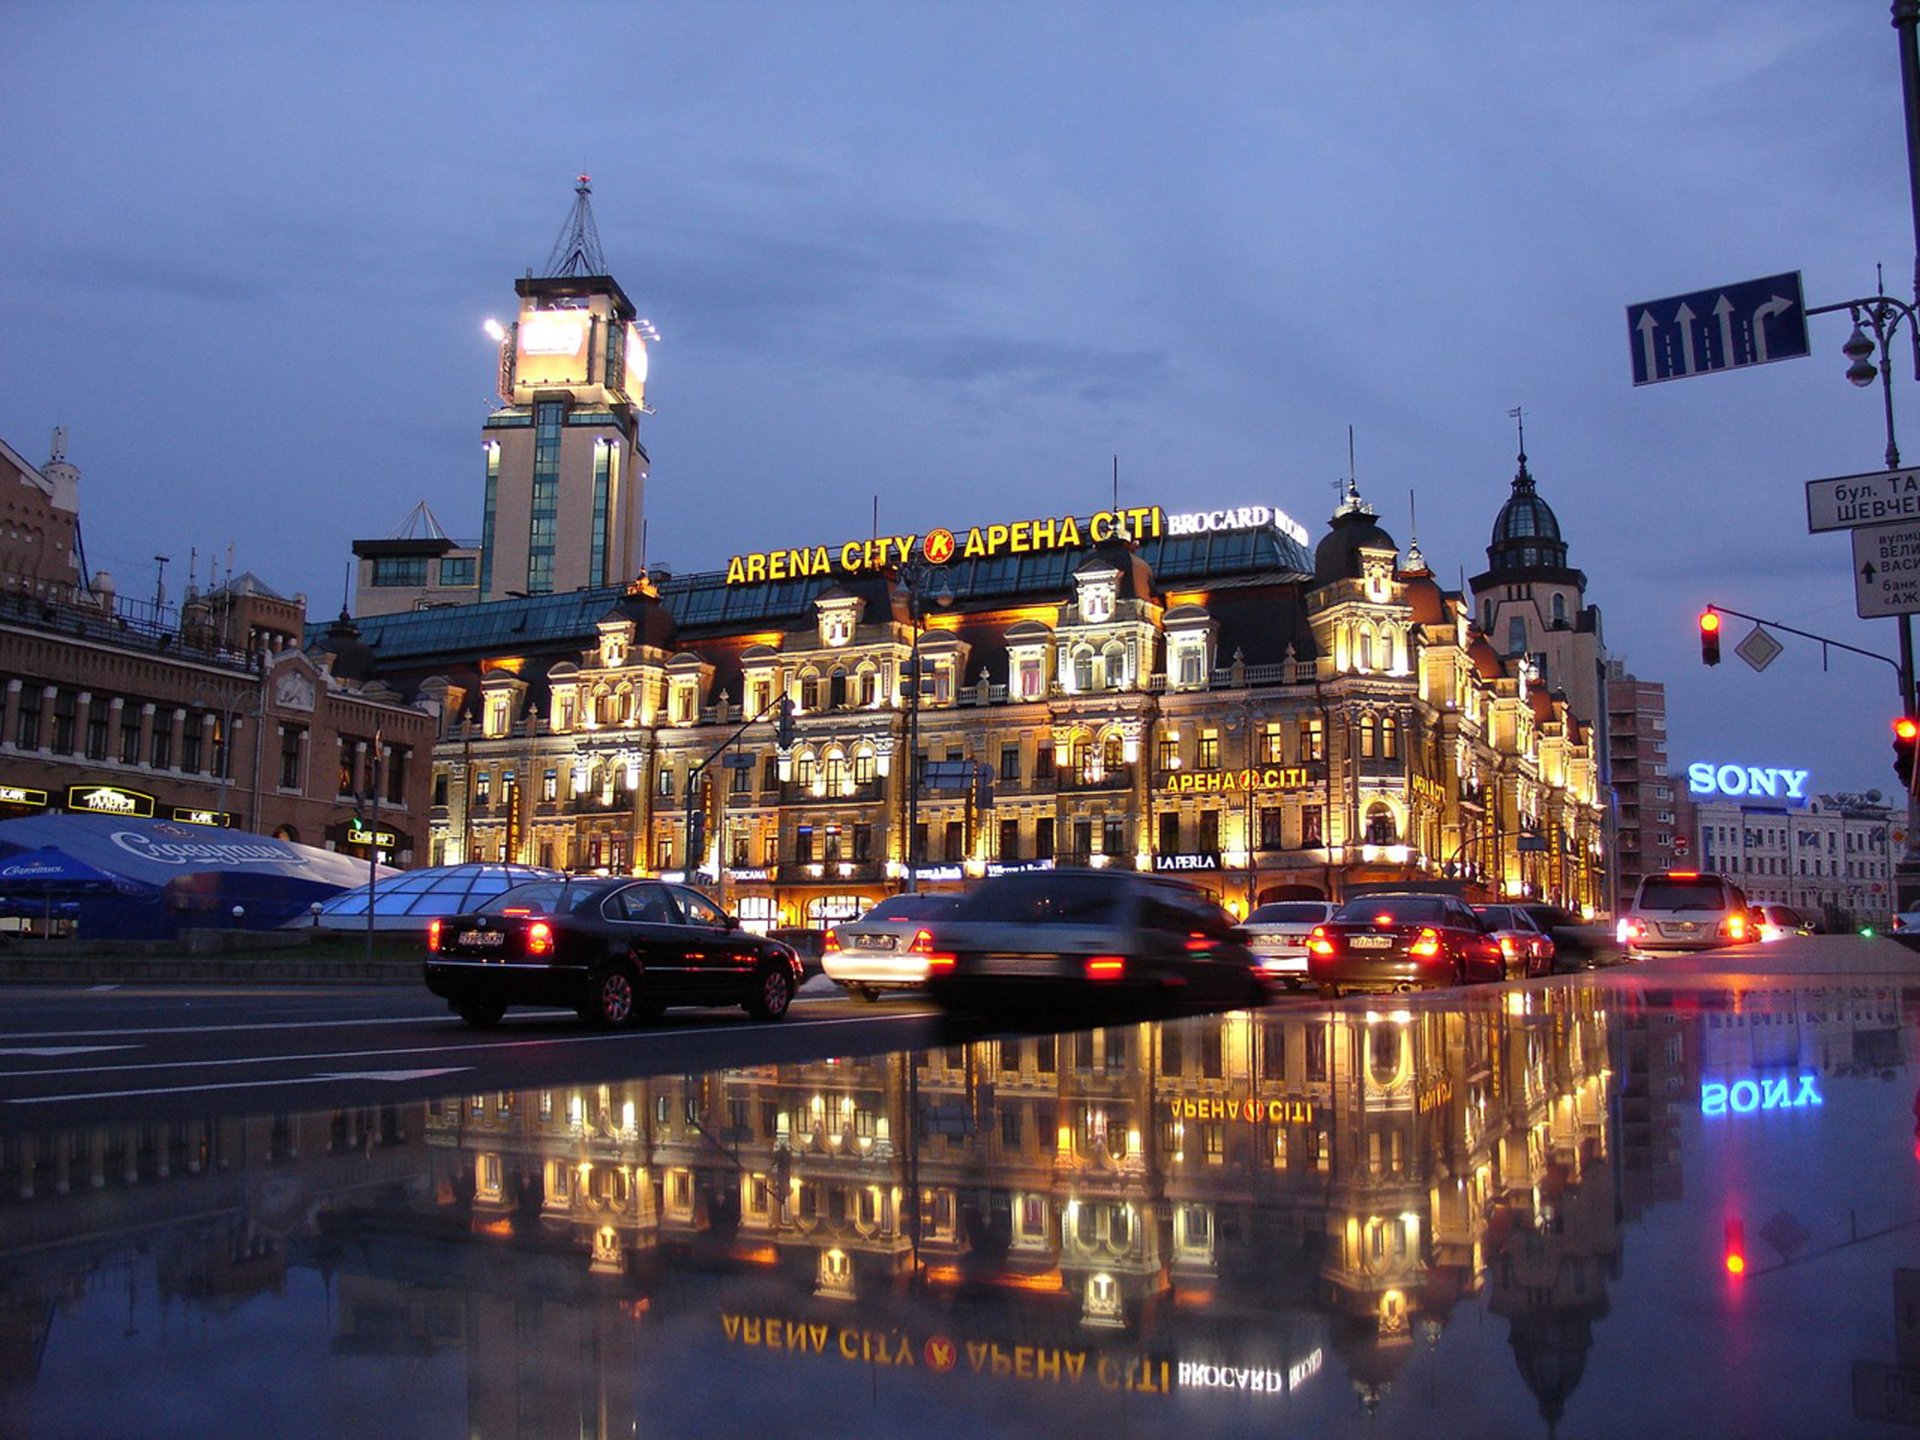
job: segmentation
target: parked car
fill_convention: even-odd
[[[775,927],[766,932],[769,937],[788,945],[800,957],[805,977],[809,977],[822,973],[822,964],[827,934],[826,930],[810,927]]]
[[[857,998],[873,1002],[884,991],[918,988],[926,984],[928,946],[913,947],[929,919],[952,912],[961,897],[953,894],[915,894],[894,895],[874,906],[857,920],[838,923],[826,932],[822,968],[828,976]]]
[[[1329,919],[1337,907],[1331,902],[1312,900],[1274,901],[1257,907],[1240,926],[1247,934],[1247,943],[1268,982],[1283,984],[1292,989],[1303,988],[1307,982],[1307,940],[1313,928]]]
[[[1498,942],[1464,901],[1452,896],[1423,893],[1375,893],[1349,900],[1309,936],[1309,976],[1324,998],[1334,998],[1349,988],[1407,990],[1503,979],[1506,965]]]
[[[1762,942],[1775,942],[1794,936],[1809,936],[1820,932],[1820,927],[1791,906],[1775,903],[1761,903],[1752,906],[1750,911],[1758,939]]]
[[[1555,939],[1541,927],[1525,907],[1512,904],[1477,904],[1470,907],[1483,924],[1492,931],[1502,950],[1507,978],[1524,978],[1553,974],[1556,951]]]
[[[424,974],[427,988],[470,1024],[482,1028],[496,1024],[510,1005],[572,1006],[590,1024],[613,1027],[656,1016],[669,1005],[740,1006],[757,1020],[783,1019],[802,980],[802,965],[791,946],[751,933],[697,889],[649,880],[614,878],[533,882],[504,892],[472,913],[435,920],[430,924]]]
[[[1757,938],[1745,892],[1723,876],[1672,870],[1642,877],[1632,904],[1617,922],[1617,936],[1629,959],[1693,953],[1747,943]]]
[[[949,915],[929,921],[927,988],[942,1005],[956,1008],[1049,1002],[1072,1011],[1110,998],[1185,998],[1243,1004],[1265,998],[1257,963],[1230,915],[1194,886],[1175,879],[1126,871],[1068,869],[991,877],[963,899]]]

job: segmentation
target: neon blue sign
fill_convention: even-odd
[[[1730,797],[1768,797],[1804,803],[1807,799],[1806,786],[1811,772],[1804,770],[1695,762],[1688,765],[1688,788],[1691,793],[1702,795],[1720,794]]]
[[[1711,1117],[1729,1113],[1748,1114],[1760,1111],[1821,1107],[1825,1102],[1815,1086],[1815,1076],[1807,1074],[1774,1077],[1744,1078],[1730,1082],[1704,1082],[1701,1091],[1701,1110],[1703,1115]]]

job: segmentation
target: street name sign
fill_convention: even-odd
[[[1857,614],[1864,618],[1920,613],[1920,520],[1856,529],[1852,531],[1853,559]]]
[[[1810,355],[1810,346],[1800,273],[1796,271],[1627,306],[1633,382],[1636,386]]]
[[[1905,520],[1920,520],[1920,469],[1876,472],[1805,482],[1809,534]]]

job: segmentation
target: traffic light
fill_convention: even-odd
[[[789,695],[781,699],[776,720],[776,742],[780,749],[790,749],[794,743],[796,736],[793,701]]]
[[[692,811],[689,817],[688,861],[687,868],[689,875],[700,866],[704,854],[707,817],[703,808]]]
[[[1708,608],[1699,615],[1699,625],[1703,664],[1714,666],[1720,663],[1720,641],[1721,617],[1714,609]]]
[[[1912,791],[1917,742],[1920,742],[1920,721],[1909,715],[1903,715],[1893,720],[1893,733],[1894,767],[1903,787]]]

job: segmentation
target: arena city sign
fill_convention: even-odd
[[[1305,787],[1311,781],[1306,768],[1295,766],[1267,766],[1233,770],[1178,771],[1167,774],[1161,784],[1162,793],[1175,795],[1188,794],[1238,793],[1287,790]]]
[[[1693,762],[1688,767],[1688,786],[1691,793],[1698,795],[1721,795],[1731,797],[1766,797],[1802,802],[1807,800],[1806,784],[1811,772],[1803,770]]]
[[[1071,515],[973,527],[962,535],[940,527],[921,535],[909,534],[736,555],[729,559],[725,577],[728,585],[857,574],[907,562],[917,553],[930,563],[1075,549],[1116,539],[1141,540],[1157,538],[1166,533],[1164,513],[1157,506],[1125,508],[1099,512],[1083,520]]]

